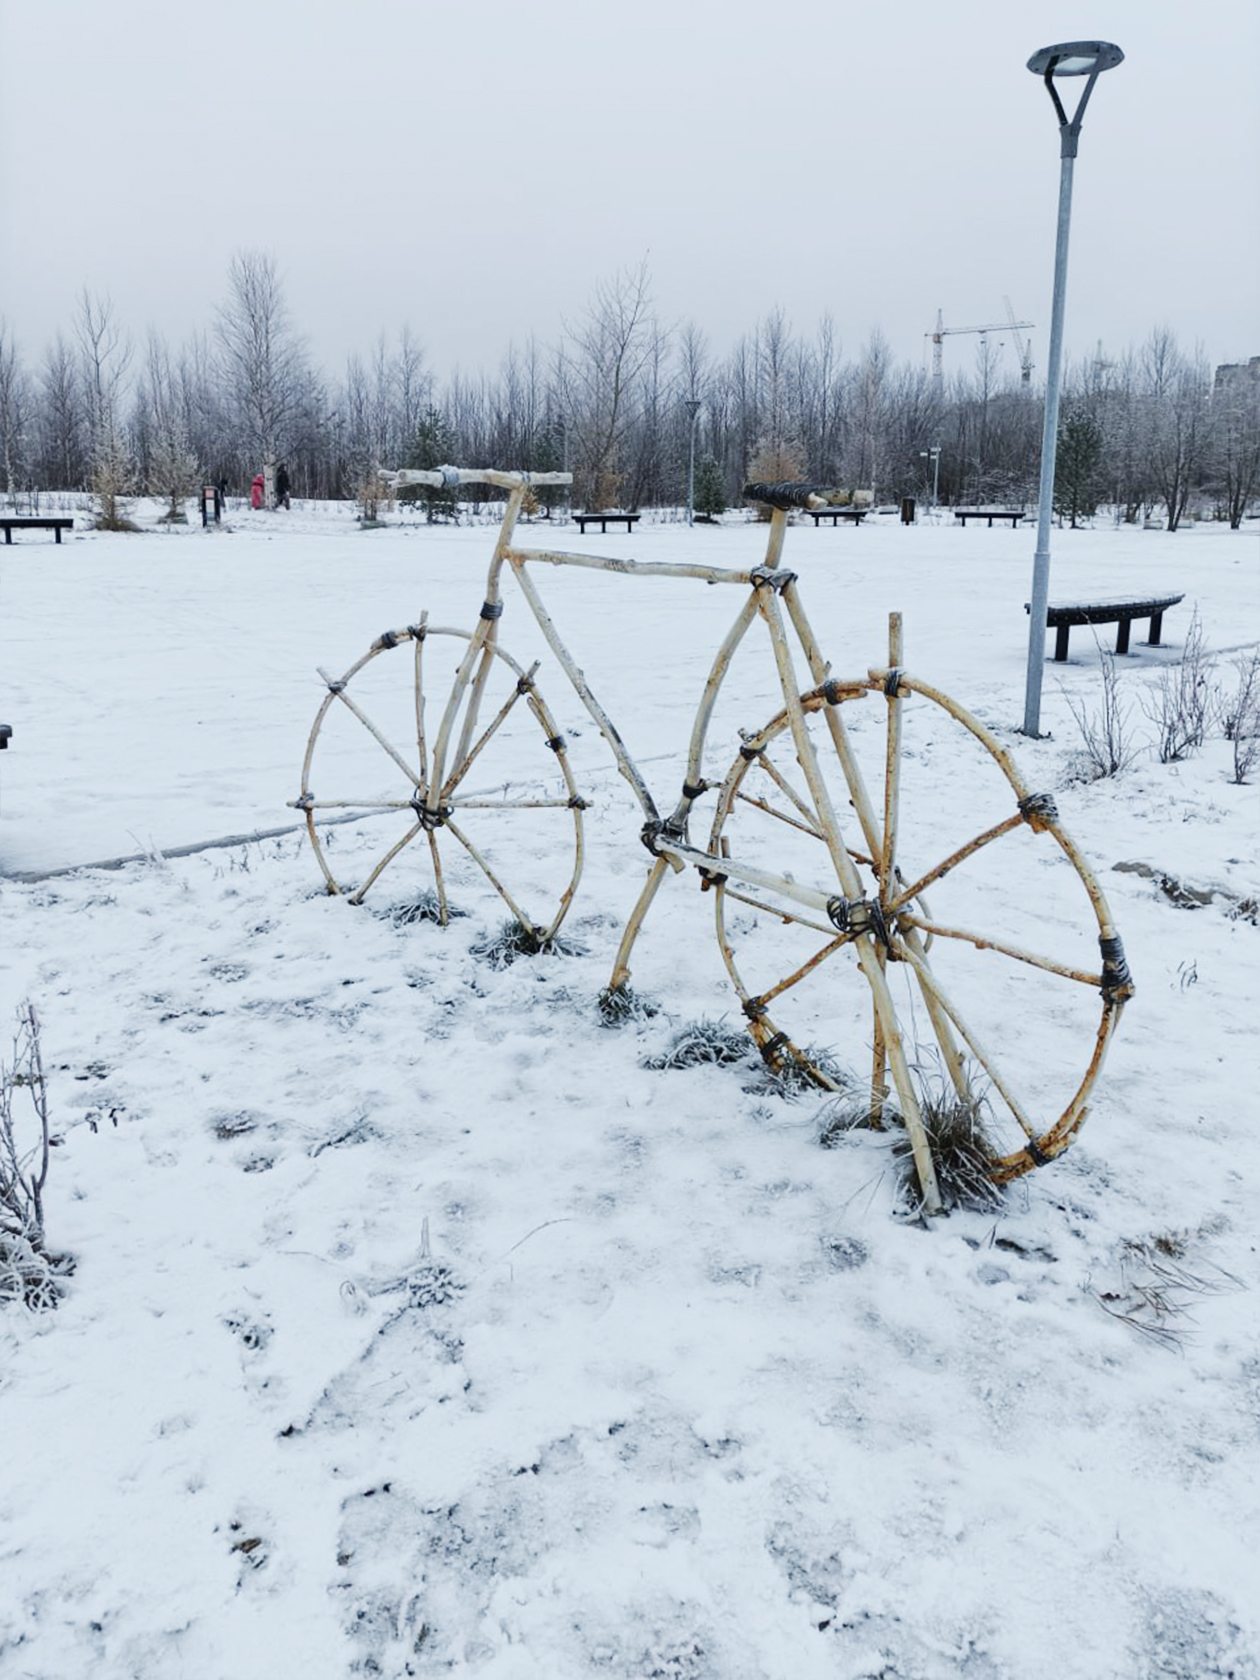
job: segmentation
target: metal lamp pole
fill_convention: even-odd
[[[688,475],[687,520],[689,527],[694,524],[694,460],[695,430],[697,418],[702,405],[698,399],[687,399],[683,403],[689,414],[689,456]]]
[[[1083,116],[1099,74],[1123,62],[1122,50],[1110,42],[1067,42],[1041,49],[1031,57],[1026,68],[1042,77],[1058,117],[1061,142],[1061,169],[1053,295],[1041,459],[1037,544],[1034,562],[1023,733],[1036,738],[1040,733],[1040,707],[1049,591],[1050,547],[1061,381],[1063,329],[1073,176]],[[1074,116],[1069,121],[1055,85],[1056,77],[1088,76]]]
[[[941,446],[937,445],[920,452],[920,457],[929,459],[933,465],[932,511],[935,513],[938,503],[939,471],[939,464],[941,452]]]

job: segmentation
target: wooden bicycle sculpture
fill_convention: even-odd
[[[983,1109],[989,1177],[1003,1183],[1060,1155],[1077,1132],[1132,982],[1102,889],[1046,796],[1029,789],[995,733],[951,699],[902,668],[900,615],[892,614],[888,662],[849,679],[836,677],[808,618],[795,575],[779,564],[791,510],[826,504],[805,484],[748,485],[743,494],[771,510],[765,561],[751,570],[601,557],[516,545],[514,532],[527,491],[570,482],[568,475],[447,468],[384,475],[395,485],[494,486],[508,492],[477,623],[469,630],[418,621],[383,633],[341,677],[331,677],[308,740],[298,801],[329,892],[360,902],[381,880],[422,864],[431,918],[444,924],[456,913],[455,876],[480,877],[502,901],[531,949],[546,949],[570,910],[583,868],[583,799],[571,768],[569,747],[536,683],[537,663],[525,669],[500,643],[504,577],[512,575],[542,635],[638,801],[651,863],[616,950],[606,1000],[628,997],[631,951],[663,882],[685,872],[712,896],[718,946],[753,1039],[772,1068],[852,1096],[853,1078],[838,1068],[829,1048],[850,1034],[870,1048],[871,1074],[858,1082],[873,1123],[898,1111],[909,1139],[926,1213],[942,1202],[923,1112],[925,1083],[937,1082],[945,1099]],[[743,598],[712,659],[691,729],[681,793],[663,809],[555,627],[535,580],[544,566],[641,579],[685,579],[735,587]],[[778,697],[768,722],[733,733],[716,768],[710,727],[724,682],[756,654],[763,631],[773,669],[761,668],[760,689]],[[376,814],[396,826],[348,880],[329,855],[336,813]],[[966,827],[955,833],[930,786],[917,793],[913,770],[932,758],[966,787]]]

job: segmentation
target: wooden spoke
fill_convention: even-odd
[[[814,824],[801,821],[778,810],[762,799],[740,792],[737,797],[743,802],[763,811],[768,815],[776,819],[813,836],[818,839],[822,838],[821,833]]]
[[[430,830],[428,836],[435,887],[439,905],[439,922],[442,927],[448,926],[450,917],[449,904],[446,893],[442,864],[436,833]]]
[[[908,888],[902,888],[888,906],[889,913],[895,913],[918,897],[927,888],[950,872],[960,863],[997,839],[1023,825],[1024,818],[1017,813],[985,831],[959,848],[941,863],[923,875]]]
[[[444,784],[441,795],[442,800],[447,799],[467,774],[473,764],[489,742],[502,726],[518,702],[528,689],[518,684],[466,757],[462,757]],[[522,681],[531,683],[539,667],[536,662]],[[491,653],[487,648],[486,657]]]
[[[729,882],[722,888],[727,898],[759,911],[785,924],[794,923],[828,937],[833,930],[802,915],[795,909],[789,911],[777,905],[771,905],[732,888]]]
[[[424,647],[427,636],[427,622],[428,616],[427,611],[422,613],[417,629],[419,633],[415,635],[414,670],[414,683],[416,734],[421,784],[428,783],[428,760],[425,730],[425,698],[423,682],[423,663]]]
[[[932,937],[958,940],[981,950],[989,950],[1046,972],[1053,973],[1096,989],[1103,985],[1100,973],[1082,970],[1036,954],[1002,941],[989,938],[968,930],[946,927],[903,911],[898,919],[899,923],[919,930]]]
[[[375,866],[359,888],[351,895],[350,902],[357,904],[362,902],[365,895],[384,870],[404,849],[417,834],[421,832],[423,825],[418,822],[412,826],[396,844],[391,847]]]
[[[817,814],[804,797],[800,795],[764,752],[753,761],[780,789],[802,815],[809,830],[821,836]]]
[[[809,959],[782,980],[760,995],[760,1003],[768,1004],[798,984],[810,974],[827,958],[842,946],[851,942],[855,935],[845,933],[833,938]]]
[[[483,855],[467,836],[452,822],[448,822],[447,829],[465,849],[506,904],[522,927],[532,930],[535,924],[517,903]]]
[[[377,727],[358,704],[343,689],[336,692],[336,698],[347,707],[418,790],[422,788],[421,779],[404,758]]]
[[[913,967],[925,994],[930,993],[1002,1098],[1008,1109],[1028,1138],[1037,1136],[1036,1129],[1011,1090],[996,1061],[986,1050],[975,1033],[967,1025],[956,1006],[947,996],[936,980],[927,961],[908,949],[904,960]]]

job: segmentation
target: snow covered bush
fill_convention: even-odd
[[[38,1016],[29,1001],[20,1007],[11,1067],[0,1064],[0,1307],[16,1300],[36,1309],[55,1307],[61,1293],[57,1278],[67,1270],[65,1258],[48,1255],[45,1240],[43,1194],[51,1159],[47,1091],[40,1046]],[[26,1092],[33,1115],[23,1125],[18,1112],[28,1105],[15,1101],[15,1092]],[[24,1139],[33,1130],[33,1144]]]

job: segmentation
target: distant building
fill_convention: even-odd
[[[1260,388],[1260,356],[1254,356],[1245,363],[1219,365],[1215,371],[1213,392],[1214,396],[1228,394],[1241,394],[1254,388]]]

